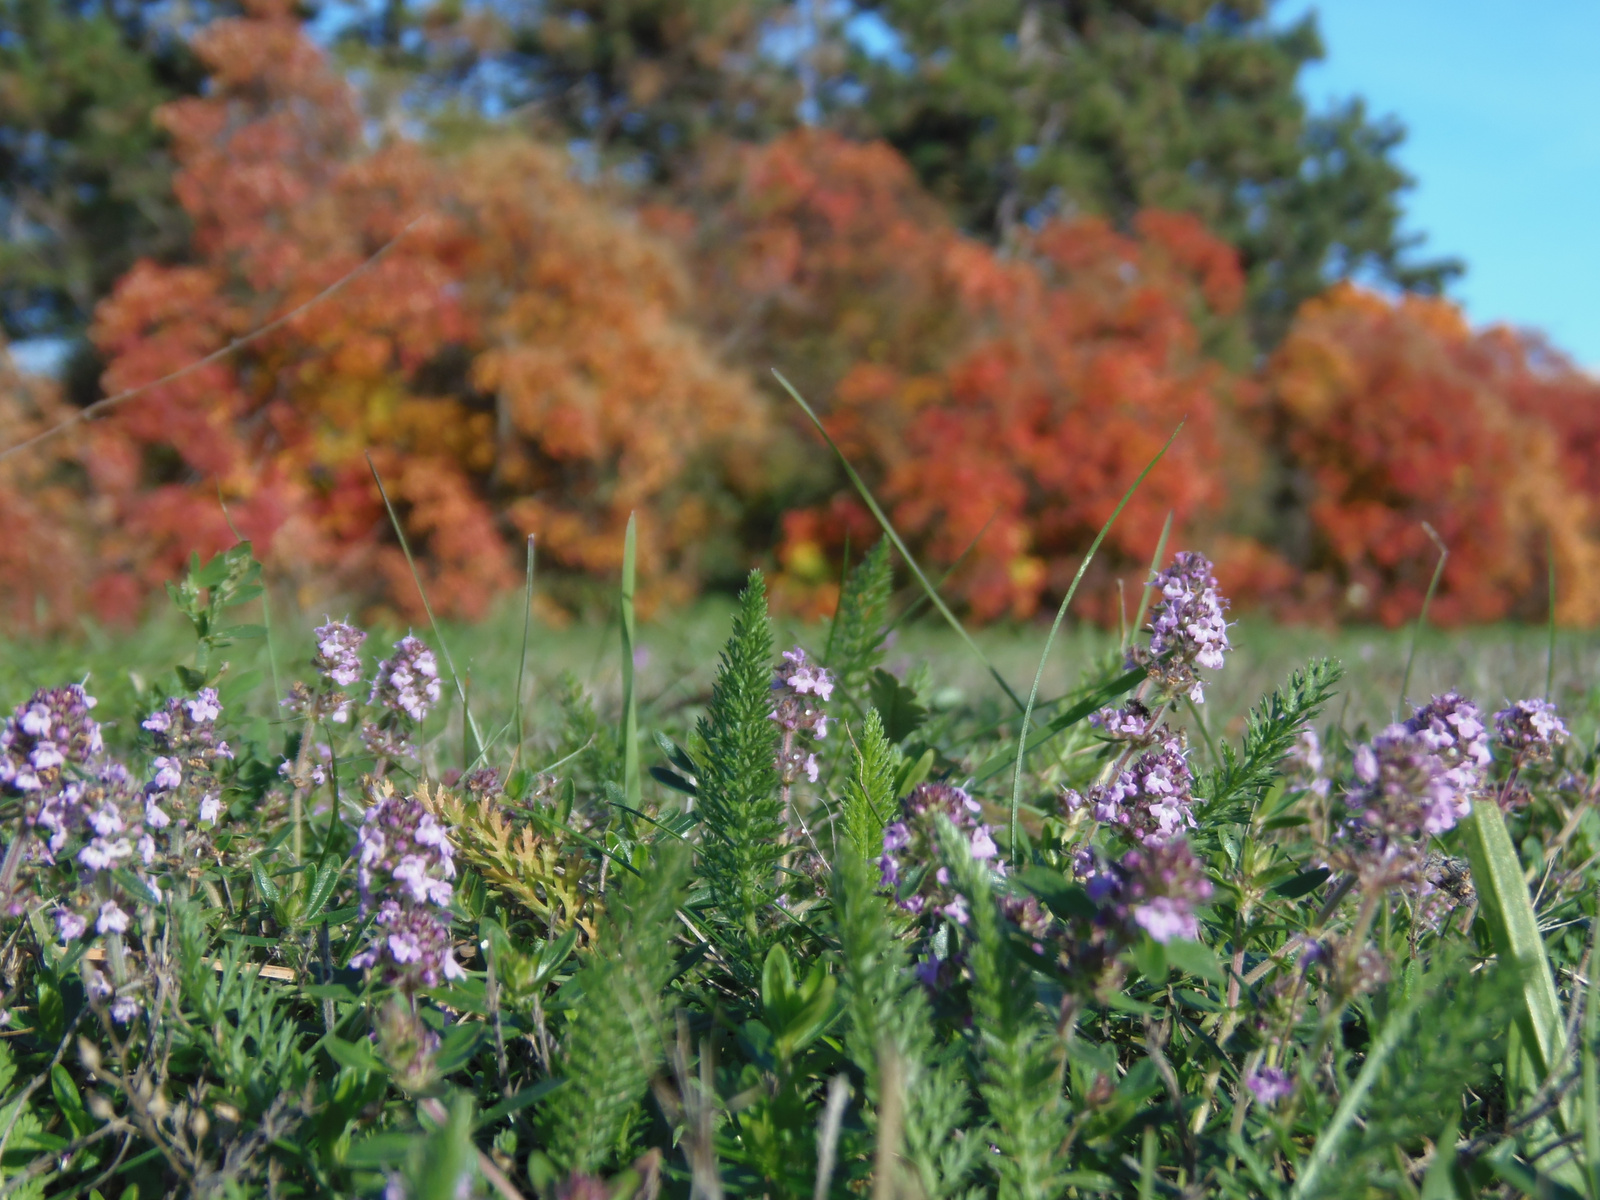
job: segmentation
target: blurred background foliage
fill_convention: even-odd
[[[185,557],[248,536],[303,605],[348,603],[416,620],[416,593],[366,460],[382,473],[437,607],[472,619],[520,579],[523,539],[537,537],[547,618],[584,610],[616,574],[628,513],[639,514],[641,602],[648,607],[729,588],[752,562],[773,558],[775,598],[799,615],[830,612],[842,563],[877,537],[871,517],[767,371],[795,379],[917,552],[973,618],[1024,617],[1056,601],[1124,488],[1181,420],[1185,431],[1119,521],[1081,595],[1083,614],[1114,626],[1122,580],[1131,599],[1169,511],[1186,543],[1206,548],[1239,601],[1292,620],[1398,623],[1416,614],[1435,564],[1427,520],[1452,549],[1432,615],[1447,624],[1557,615],[1574,626],[1600,619],[1600,386],[1532,334],[1472,329],[1440,291],[1460,264],[1428,258],[1403,221],[1400,127],[1350,102],[1308,111],[1295,79],[1322,52],[1313,19],[1278,23],[1264,2],[1187,0],[371,0],[294,5],[278,0],[0,0],[0,323],[7,338],[61,347],[57,378],[0,378],[0,424],[7,447],[109,394],[159,379],[304,305],[378,255],[332,295],[235,353],[0,464],[0,618],[13,632],[134,618]]]

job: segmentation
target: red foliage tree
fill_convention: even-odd
[[[1542,616],[1547,541],[1557,558],[1559,617],[1586,625],[1600,617],[1600,543],[1596,539],[1596,476],[1582,446],[1600,436],[1600,387],[1506,329],[1474,334],[1457,309],[1444,301],[1408,297],[1395,302],[1344,284],[1304,306],[1268,370],[1272,435],[1295,468],[1306,473],[1309,538],[1289,548],[1304,572],[1280,603],[1289,615],[1377,620],[1391,626],[1416,617],[1438,558],[1422,522],[1431,523],[1451,551],[1430,616],[1444,624]]]
[[[1062,594],[1081,555],[1134,477],[1182,421],[1185,431],[1113,530],[1094,594],[1106,618],[1112,572],[1140,575],[1169,509],[1183,525],[1217,505],[1222,493],[1218,446],[1226,397],[1238,383],[1207,354],[1207,334],[1217,335],[1242,301],[1243,280],[1234,254],[1188,216],[1148,211],[1125,236],[1096,219],[1052,223],[1001,253],[961,235],[916,184],[906,163],[887,148],[804,132],[729,155],[711,173],[720,200],[701,248],[708,294],[723,299],[719,321],[746,359],[783,363],[826,412],[831,434],[887,499],[894,519],[932,564],[950,565],[972,545],[954,588],[979,618],[1030,614],[1045,596]],[[837,553],[847,526],[863,527],[847,488],[785,520],[788,585],[812,581],[828,599],[826,556]]]
[[[307,591],[381,592],[410,614],[416,593],[362,456],[370,450],[400,511],[437,608],[472,617],[513,580],[507,535],[537,534],[544,563],[582,573],[615,569],[629,512],[639,511],[641,571],[659,593],[685,595],[697,583],[699,546],[717,516],[728,454],[761,435],[761,410],[745,382],[720,367],[685,320],[688,281],[667,247],[633,227],[573,180],[561,154],[507,137],[437,155],[397,135],[369,146],[351,90],[278,5],[258,3],[251,18],[214,22],[195,43],[213,78],[209,93],[162,110],[179,166],[175,189],[194,226],[192,266],[136,265],[98,312],[93,336],[109,363],[104,382],[111,391],[150,382],[309,302],[386,246],[377,259],[328,297],[238,353],[138,398],[96,429],[86,459],[95,492],[125,536],[102,546],[101,568],[135,594],[166,576],[190,549],[210,550],[232,538],[216,495],[220,485],[233,522]]]

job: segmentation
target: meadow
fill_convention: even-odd
[[[370,630],[261,601],[257,567],[243,547],[191,571],[168,614],[137,630],[8,645],[0,689],[15,708],[0,737],[8,839],[0,1159],[5,1194],[606,1198],[723,1197],[1391,1196],[1594,1195],[1600,1179],[1592,923],[1596,850],[1594,637],[1537,628],[1326,632],[1233,622],[1202,558],[1178,555],[1127,636],[1069,626],[1041,666],[1045,626],[988,627],[967,641],[916,612],[881,551],[855,568],[834,621],[803,625],[769,617],[759,572],[738,598],[639,623],[625,588],[609,614],[551,629],[509,604],[480,625]],[[1016,711],[1039,671],[1024,748]]]

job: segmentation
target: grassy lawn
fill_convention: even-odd
[[[1391,720],[1413,638],[1411,629],[1349,628],[1335,631],[1280,626],[1246,617],[1230,631],[1236,650],[1208,686],[1206,712],[1213,731],[1237,737],[1249,707],[1312,657],[1340,659],[1348,675],[1330,722],[1375,729]],[[0,701],[12,705],[34,688],[89,676],[108,713],[131,712],[140,690],[192,654],[193,636],[180,620],[162,614],[131,635],[87,626],[76,640],[6,641],[0,651]],[[1418,640],[1409,691],[1414,700],[1455,687],[1491,711],[1508,700],[1544,694],[1549,638],[1544,628],[1507,625],[1456,631],[1425,629]],[[731,601],[712,598],[640,626],[637,677],[645,729],[653,719],[678,728],[694,718],[706,698],[731,618]],[[602,714],[613,710],[620,695],[619,637],[615,621],[596,617],[557,628],[535,622],[529,628],[524,697],[528,730],[546,729],[562,673],[570,672],[592,693]],[[927,700],[937,711],[965,706],[990,719],[1002,718],[1010,706],[984,665],[939,618],[922,616],[895,632],[887,664],[898,675],[927,668]],[[481,724],[506,721],[512,710],[523,630],[520,605],[512,600],[483,623],[443,628]],[[280,602],[273,611],[272,656],[264,639],[238,643],[229,652],[233,683],[223,691],[225,701],[242,693],[264,718],[270,689],[253,686],[272,677],[274,658],[281,687],[308,675],[313,629],[323,615],[291,612]],[[1554,648],[1554,695],[1579,737],[1591,739],[1600,724],[1600,632],[1560,630]],[[1049,627],[1045,623],[995,625],[973,632],[978,647],[1018,695],[1026,697]],[[1040,685],[1041,703],[1071,687],[1093,663],[1115,652],[1116,636],[1090,627],[1066,627],[1058,637]],[[779,644],[799,643],[819,654],[827,645],[829,626],[779,618],[776,622]],[[446,723],[433,722],[438,763],[447,765],[460,738],[459,705],[451,698]],[[403,630],[375,630],[366,649],[378,653]],[[430,629],[415,630],[434,643]]]

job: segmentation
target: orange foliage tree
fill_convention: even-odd
[[[799,132],[762,147],[739,147],[709,167],[700,187],[717,198],[699,252],[708,295],[724,305],[716,319],[746,360],[781,363],[816,401],[843,450],[880,490],[896,522],[933,564],[948,566],[966,555],[952,588],[979,618],[1031,614],[1045,597],[1063,593],[1080,557],[1127,487],[1181,421],[1185,430],[1108,538],[1088,605],[1111,617],[1113,573],[1139,579],[1168,510],[1182,526],[1215,509],[1223,494],[1218,455],[1229,394],[1241,384],[1212,355],[1244,293],[1236,256],[1188,216],[1146,211],[1127,236],[1096,219],[1051,223],[1001,252],[961,235],[917,185],[905,161],[883,144],[856,144],[826,133]],[[798,505],[784,517],[783,585],[829,603],[828,563],[848,532],[858,546],[872,528],[836,473],[819,475],[832,494]],[[817,479],[815,452],[805,461]]]
[[[436,608],[472,617],[516,578],[509,542],[534,533],[545,565],[601,573],[620,563],[623,525],[638,511],[641,574],[662,594],[684,596],[697,584],[705,542],[730,505],[727,492],[762,429],[762,409],[742,377],[721,367],[685,319],[689,281],[667,246],[629,223],[574,181],[561,154],[506,136],[447,155],[394,135],[371,145],[349,87],[278,4],[256,3],[250,17],[212,23],[195,43],[213,78],[209,93],[162,110],[179,167],[175,190],[194,227],[190,265],[137,264],[98,312],[93,332],[111,392],[153,381],[313,299],[387,245],[375,261],[330,296],[230,357],[143,395],[94,428],[84,459],[95,493],[120,536],[105,538],[98,554],[105,589],[135,597],[169,574],[190,549],[210,550],[231,539],[218,488],[234,524],[310,595],[326,590],[383,595],[414,617],[416,592],[363,458],[369,449],[400,512]]]
[[[1412,297],[1394,301],[1342,284],[1304,306],[1267,370],[1266,430],[1294,471],[1302,473],[1305,526],[1310,532],[1288,548],[1301,573],[1276,599],[1285,614],[1376,621],[1393,626],[1417,616],[1438,557],[1422,523],[1431,524],[1451,551],[1430,616],[1444,624],[1543,616],[1548,545],[1557,565],[1559,619],[1589,625],[1600,617],[1600,546],[1596,522],[1600,477],[1585,449],[1600,443],[1600,387],[1537,344],[1501,328],[1475,335],[1456,308],[1444,301]]]

